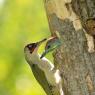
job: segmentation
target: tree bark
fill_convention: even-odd
[[[95,53],[89,53],[88,50],[87,39],[85,34],[86,32],[90,34],[90,32],[94,32],[95,35],[95,0],[44,0],[45,7],[50,29],[52,36],[56,35],[56,31],[58,32],[60,36],[60,40],[62,41],[62,46],[55,51],[53,55],[54,57],[54,62],[56,67],[59,68],[59,69],[61,73],[63,84],[63,88],[65,95],[95,95]],[[87,26],[90,20],[94,22],[94,23],[89,24],[89,26]]]

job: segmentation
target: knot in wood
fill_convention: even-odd
[[[85,26],[88,34],[93,35],[91,36],[95,36],[95,18],[89,18],[91,19],[87,19],[86,23],[85,21]]]

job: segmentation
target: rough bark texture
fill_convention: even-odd
[[[86,31],[87,32],[90,34],[89,32],[94,32],[95,30],[95,25],[90,25],[88,28],[87,24],[88,22],[86,21],[92,20],[94,23],[95,11],[95,0],[44,0],[44,2],[48,19],[51,33],[52,33],[52,35],[55,35],[56,30],[58,33],[59,31],[60,39],[62,41],[62,45],[54,54],[54,59],[56,67],[57,67],[60,69],[62,77],[63,83],[63,88],[65,95],[95,95],[95,53],[90,53],[88,52],[87,41],[85,34]],[[85,28],[85,32],[84,31]]]

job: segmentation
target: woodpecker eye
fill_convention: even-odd
[[[49,45],[47,46],[48,50],[51,46]]]
[[[36,44],[34,43],[30,44],[28,44],[27,46],[31,51],[31,49],[36,47]]]
[[[34,43],[30,43],[32,44],[28,44],[27,46],[31,54],[33,52],[37,45]]]
[[[29,45],[28,48],[32,48],[33,46],[34,45]]]

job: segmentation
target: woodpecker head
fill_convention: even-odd
[[[39,47],[43,42],[47,40],[46,38],[40,41],[35,43],[31,43],[25,46],[24,51],[26,60],[28,61],[32,61],[33,59],[32,55],[33,56],[38,54],[36,54],[37,52]],[[31,58],[32,58],[32,59],[31,60]]]
[[[48,39],[45,47],[45,50],[42,54],[40,58],[42,58],[48,53],[51,51],[52,51],[61,45],[61,41],[56,37],[52,37]]]

